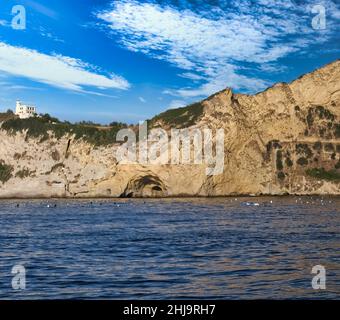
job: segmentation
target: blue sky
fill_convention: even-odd
[[[72,121],[89,120],[104,123],[115,121],[138,122],[165,110],[198,101],[221,89],[232,87],[235,92],[255,93],[279,81],[292,81],[300,75],[313,70],[340,57],[339,21],[340,17],[340,0],[315,1],[293,0],[190,0],[143,1],[131,0],[114,1],[110,0],[7,0],[0,3],[0,110],[14,107],[16,98],[37,105],[39,112],[48,112],[60,118]],[[13,18],[12,9],[16,5],[23,5],[26,11],[26,30],[13,29],[11,23]],[[319,11],[313,11],[314,5],[322,5],[325,10],[326,24],[324,29],[313,28],[312,24]]]

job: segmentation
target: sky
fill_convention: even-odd
[[[317,0],[313,1],[297,0],[148,0],[144,1],[130,0],[9,0],[0,2],[0,110],[14,109],[15,101],[19,99],[26,103],[36,105],[39,113],[49,113],[63,120],[75,121],[86,120],[105,124],[115,121],[136,123],[171,108],[181,107],[203,99],[216,92],[229,87],[236,92],[251,94],[261,91],[277,82],[289,82],[304,74],[340,58],[340,0]],[[16,9],[18,5],[22,6],[20,11]],[[21,16],[23,7],[25,16]]]

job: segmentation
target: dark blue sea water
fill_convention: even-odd
[[[19,201],[0,201],[0,299],[35,299],[39,298],[58,299],[104,298],[109,299],[175,299],[190,298],[227,299],[245,299],[268,298],[272,299],[303,298],[340,298],[340,198],[285,197],[281,198],[263,198],[174,199],[164,200],[91,200]],[[323,265],[326,269],[326,290],[314,290],[311,285],[312,277],[311,270],[314,265]],[[26,290],[13,290],[11,268],[19,264],[26,268]]]

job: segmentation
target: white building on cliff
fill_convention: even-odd
[[[21,103],[21,101],[17,100],[16,103],[16,109],[15,114],[19,116],[20,119],[26,119],[34,116],[37,114],[37,110],[35,106],[27,105]]]

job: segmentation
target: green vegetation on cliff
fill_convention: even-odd
[[[328,171],[323,168],[313,168],[315,169],[310,169],[306,170],[306,174],[312,177],[317,178],[323,180],[333,181],[340,182],[340,173],[337,172],[337,170],[330,170]]]
[[[20,177],[18,178],[23,179],[30,176],[33,172],[32,173],[29,169],[25,168],[19,171],[15,174],[15,177]]]
[[[334,134],[336,138],[340,138],[340,123],[337,123],[335,126]]]
[[[188,106],[182,108],[172,109],[166,111],[156,116],[150,120],[150,125],[151,127],[155,126],[159,126],[163,124],[173,127],[180,128],[190,127],[196,123],[202,115],[204,106],[200,101],[199,103],[195,103]]]
[[[13,112],[13,111],[9,109],[10,110],[5,111],[7,112],[1,113],[0,114],[0,122],[2,122],[6,121],[10,119],[16,118],[17,117]]]
[[[7,182],[12,176],[13,168],[13,166],[9,165],[8,165],[2,160],[0,160],[0,181],[3,183]]]
[[[113,123],[108,127],[98,127],[87,124],[72,124],[68,122],[62,122],[55,118],[50,117],[47,113],[39,117],[30,118],[26,119],[12,118],[4,122],[1,128],[11,134],[26,131],[26,138],[40,138],[40,142],[48,139],[51,133],[55,138],[60,138],[66,135],[74,135],[74,139],[81,139],[96,146],[112,144],[116,142],[116,134],[121,129],[127,127],[127,125],[122,123]]]

